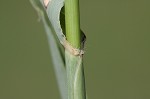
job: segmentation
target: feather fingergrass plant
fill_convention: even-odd
[[[84,33],[80,30],[79,6],[79,0],[30,0],[32,5],[38,13],[39,16],[43,23],[47,35],[51,53],[54,65],[54,67],[58,84],[61,96],[62,99],[86,99],[85,81],[83,63],[83,58],[84,50],[83,52],[85,37]],[[65,10],[63,10],[63,5],[65,8]]]

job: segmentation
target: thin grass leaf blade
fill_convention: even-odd
[[[47,35],[49,45],[51,53],[54,66],[55,71],[58,84],[62,99],[67,99],[67,95],[66,82],[66,72],[64,60],[63,50],[61,46],[58,42],[54,34],[55,32],[50,22],[49,21],[45,12],[45,10],[41,4],[39,0],[30,0],[31,2],[31,3],[35,9],[38,13],[38,14],[42,21]]]

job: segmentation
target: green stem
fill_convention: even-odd
[[[86,99],[85,85],[84,78],[84,73],[82,60],[82,56],[76,56],[72,54],[66,50],[65,51],[66,66],[67,74],[67,79],[68,95],[68,99]],[[79,1],[77,0],[65,0],[65,16],[66,32],[66,36],[69,43],[75,48],[80,48],[80,42],[81,44],[80,37],[80,28],[79,11]]]
[[[79,19],[79,1],[77,0],[65,0],[65,17],[66,31],[66,35],[67,39],[70,43],[70,44],[76,48],[79,48],[80,46],[80,26],[79,22],[80,24]]]

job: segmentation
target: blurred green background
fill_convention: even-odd
[[[89,99],[150,99],[150,5],[150,0],[80,0],[81,16],[81,27],[87,36],[86,51],[84,59],[85,66],[86,84],[88,96]],[[48,43],[44,32],[43,25],[38,22],[38,18],[36,13],[30,4],[28,0],[1,0],[0,3],[0,99],[60,99],[52,63],[49,51]]]

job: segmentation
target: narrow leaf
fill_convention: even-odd
[[[55,72],[56,74],[57,80],[59,87],[59,88],[61,95],[62,99],[67,99],[67,95],[66,80],[66,73],[64,59],[63,49],[59,43],[58,42],[54,34],[55,34],[55,32],[51,24],[48,19],[47,15],[43,6],[40,2],[39,0],[30,0],[31,2],[31,3],[37,12],[43,23],[44,24],[44,28],[45,28],[48,39],[48,41],[52,57],[54,65]]]

